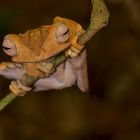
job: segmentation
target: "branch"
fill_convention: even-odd
[[[4,108],[16,98],[16,95],[12,93],[10,93],[0,101],[0,111],[4,109]]]
[[[79,40],[79,43],[83,45],[84,44],[94,36],[99,30],[107,25],[109,20],[109,12],[105,3],[104,0],[92,0],[92,8],[93,6],[91,14],[90,23],[89,27],[86,29],[85,33],[84,33],[80,36],[78,42]]]
[[[90,25],[89,26],[84,33],[80,36],[79,35],[78,42],[79,44],[83,45],[87,42],[101,29],[106,26],[107,26],[107,25],[109,21],[109,12],[105,3],[104,0],[91,0],[92,4],[92,9],[90,21]],[[56,67],[65,61],[67,58],[64,53],[62,53],[57,56],[56,56],[55,60],[52,61],[55,67]]]
[[[101,28],[106,26],[108,24],[109,14],[108,10],[105,4],[104,0],[92,0],[92,11],[91,15],[90,24],[86,31],[80,36],[79,35],[78,42],[79,44],[83,45],[95,35]],[[0,111],[4,109],[7,105],[13,101],[16,97],[13,93],[10,93],[0,101]],[[55,68],[64,62],[68,57],[64,54],[66,53],[62,53],[58,55],[55,57],[56,58],[49,61],[49,62],[53,64]],[[24,80],[25,85],[29,85],[29,82],[31,86],[37,79],[32,79],[32,81],[29,81],[31,82],[25,80],[26,78]]]

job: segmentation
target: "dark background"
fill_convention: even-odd
[[[90,91],[87,93],[82,93],[75,87],[70,88],[57,91],[51,91],[29,94],[21,98],[20,97],[15,100],[5,109],[0,114],[0,140],[127,140],[140,140],[140,0],[106,0],[106,2],[110,12],[110,22],[108,26],[96,34],[87,44],[88,62],[88,66],[90,86]],[[2,43],[3,38],[6,34],[13,33],[22,33],[31,28],[35,28],[41,25],[47,24],[51,24],[54,17],[59,16],[69,18],[74,20],[81,24],[84,28],[88,27],[91,8],[90,0],[34,0],[0,0],[0,43]],[[8,88],[10,81],[0,77],[0,98],[4,97],[9,92]],[[11,59],[3,53],[2,49],[0,49],[0,61],[7,61]]]

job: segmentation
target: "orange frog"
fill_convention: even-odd
[[[52,25],[45,25],[35,29],[31,29],[27,31],[23,34],[9,34],[4,37],[3,45],[3,49],[6,54],[12,57],[12,62],[2,62],[0,65],[0,75],[13,80],[10,85],[10,90],[15,94],[21,96],[30,91],[34,86],[33,91],[40,91],[54,89],[62,89],[77,84],[81,91],[87,91],[88,87],[87,69],[86,56],[86,49],[83,50],[84,46],[77,43],[78,38],[84,31],[82,27],[77,23],[69,19],[62,18],[60,17],[56,17]],[[54,68],[53,64],[46,62],[51,58],[52,58],[61,53],[61,52],[65,52],[65,54],[70,57],[55,69]],[[30,87],[25,85],[20,81],[26,76],[24,75],[37,79],[34,84]],[[50,77],[48,75],[51,73]]]

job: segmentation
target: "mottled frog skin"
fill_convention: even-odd
[[[73,85],[77,84],[80,90],[84,92],[88,90],[87,66],[86,57],[86,50],[82,48],[84,48],[84,46],[77,43],[78,36],[84,32],[83,28],[77,23],[69,19],[62,18],[56,17],[52,25],[45,25],[35,29],[31,29],[27,31],[23,34],[9,34],[4,37],[3,48],[4,52],[12,58],[12,62],[2,62],[0,65],[0,75],[13,80],[10,86],[10,90],[17,95],[21,95],[26,92],[30,91],[32,88],[28,87],[24,85],[20,82],[25,74],[26,74],[39,79],[32,85],[34,86],[33,91],[41,91],[55,89],[61,89],[69,87]],[[61,52],[65,52],[69,57],[64,63],[60,65],[54,70],[52,63],[43,63],[50,58],[52,58]],[[46,76],[50,73],[53,73],[49,76]]]

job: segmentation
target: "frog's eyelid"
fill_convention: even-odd
[[[4,47],[3,48],[4,50],[8,50],[12,48]]]
[[[65,34],[69,33],[69,29],[66,29],[68,30],[61,35],[67,35]]]
[[[58,27],[56,31],[56,37],[59,43],[63,43],[67,41],[68,40],[70,36],[70,32],[68,31],[70,31],[68,27],[68,26],[63,23],[61,23]]]

